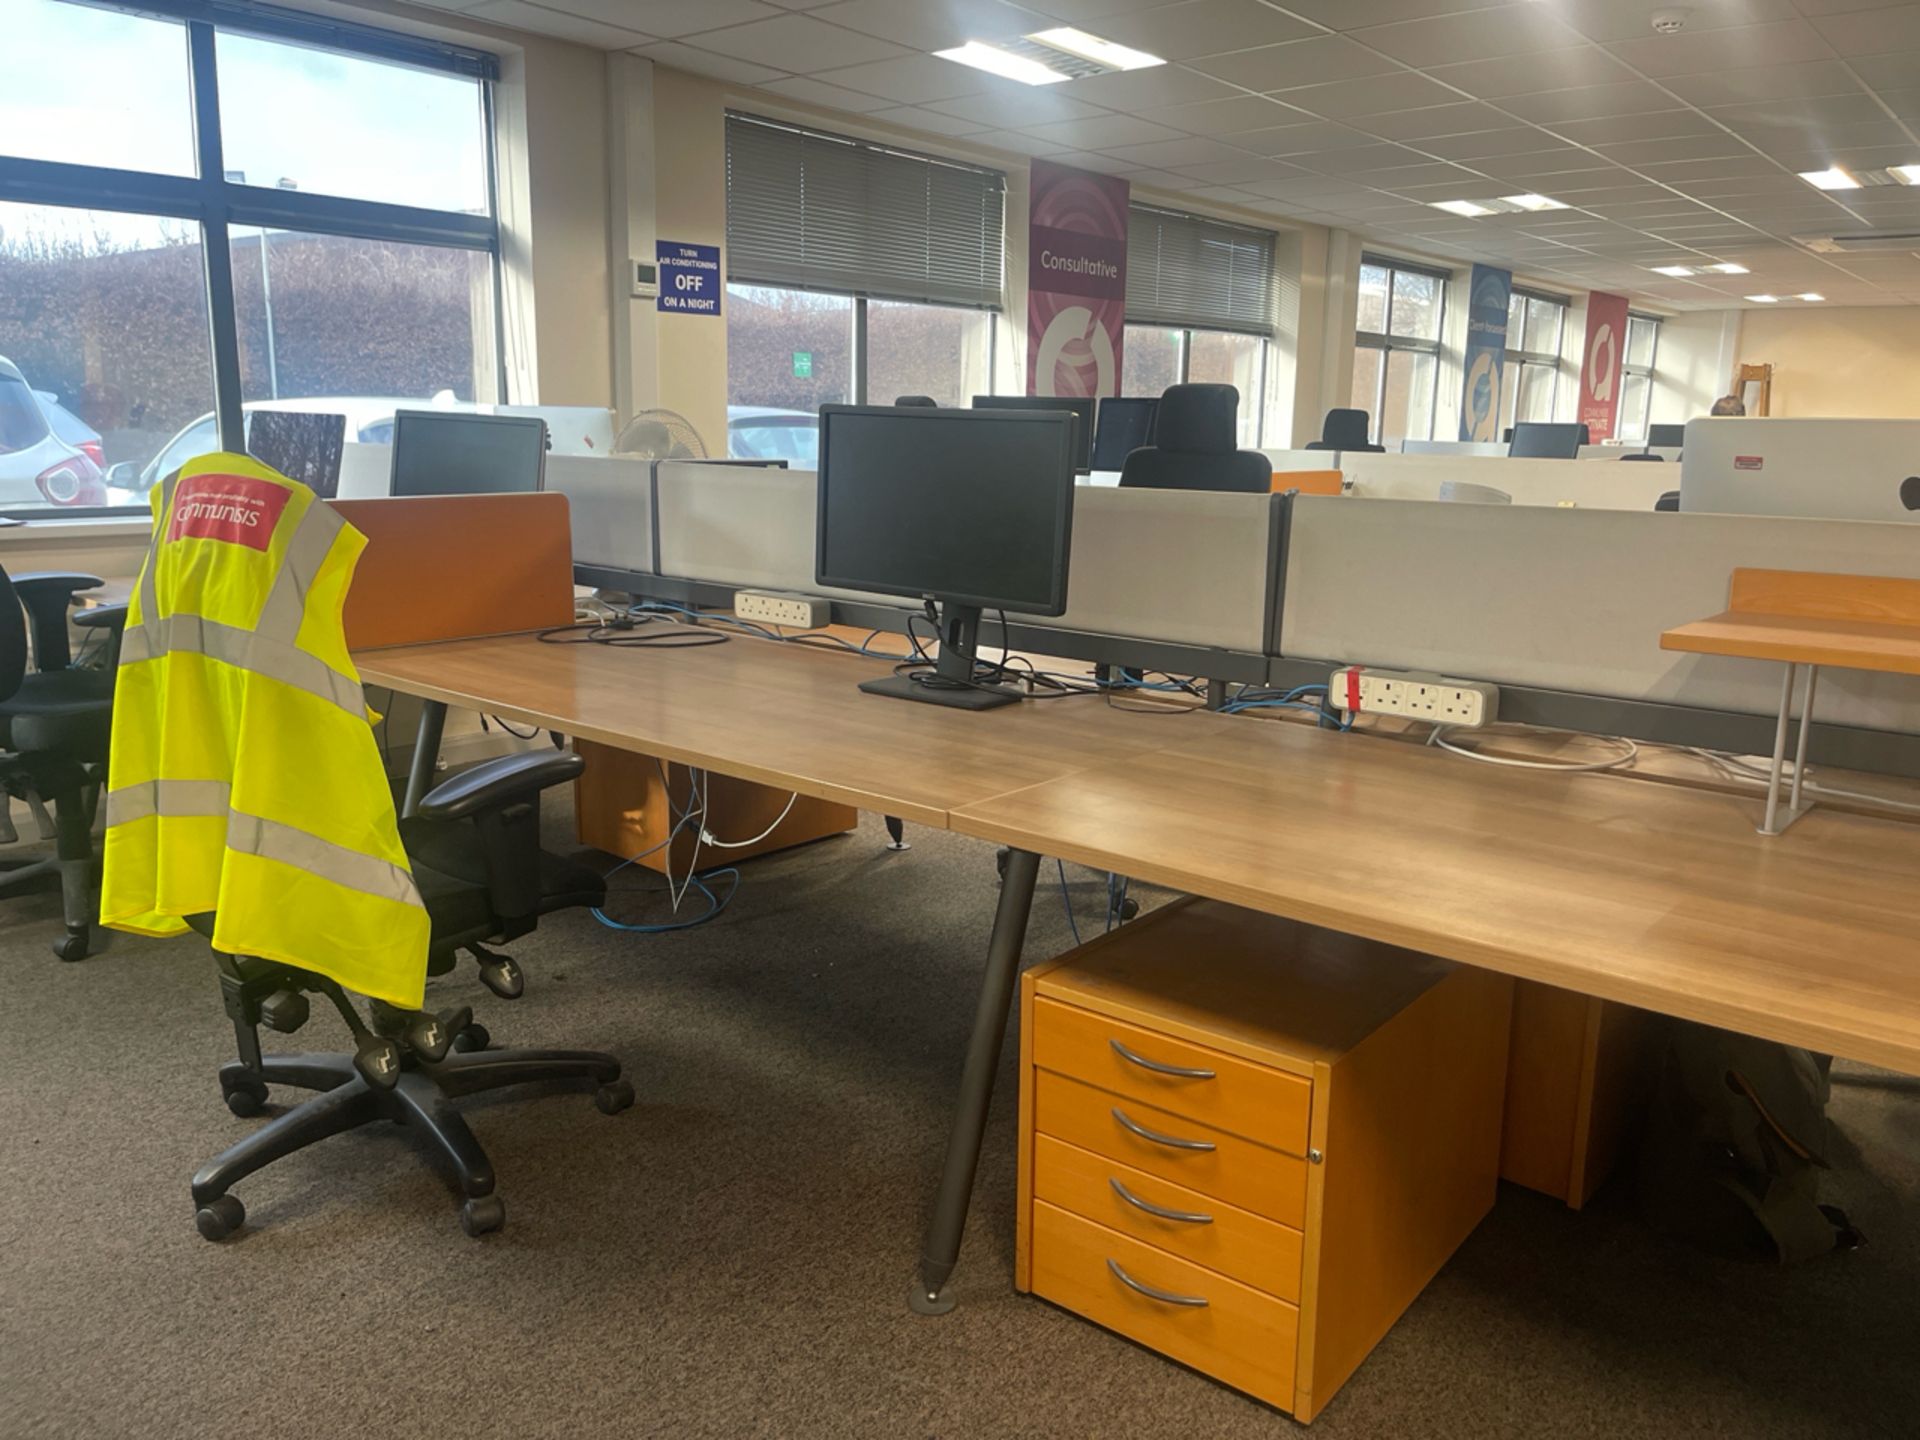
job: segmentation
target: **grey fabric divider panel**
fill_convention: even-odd
[[[340,481],[337,490],[338,499],[380,498],[391,494],[391,445],[348,441],[343,446]]]
[[[1339,451],[1313,451],[1297,449],[1276,448],[1263,448],[1260,452],[1268,458],[1275,472],[1294,470],[1321,470],[1338,468]]]
[[[817,481],[814,471],[666,461],[657,467],[660,569],[663,575],[721,583],[735,587],[820,592],[814,582]]]
[[[1729,418],[1698,418],[1687,423],[1682,483],[1678,484],[1684,512],[1785,516],[1916,523],[1920,512],[1906,509],[1901,493],[1904,480],[1920,474],[1920,420]]]
[[[1682,447],[1663,446],[1657,447],[1627,443],[1623,444],[1590,444],[1579,447],[1577,458],[1583,460],[1608,461],[1618,461],[1626,454],[1651,454],[1661,457],[1662,463],[1673,463],[1678,461],[1682,452]]]
[[[1568,503],[1584,508],[1651,511],[1661,493],[1678,488],[1678,468],[1660,465],[1621,463],[1611,468],[1563,460],[1418,454],[1341,452],[1341,468],[1352,495],[1366,499],[1438,500],[1441,485],[1450,481],[1490,487],[1508,494],[1516,506],[1555,507]]]
[[[546,488],[567,495],[571,520],[573,557],[576,563],[644,573],[653,571],[653,525],[650,493],[650,463],[640,460],[551,455],[546,460]]]
[[[1920,578],[1920,555],[1908,526],[1840,521],[1431,504],[1302,496],[1293,505],[1280,640],[1281,655],[1416,669],[1557,691],[1761,714],[1777,709],[1782,668],[1772,663],[1662,651],[1662,630],[1723,611],[1732,569],[1742,566]],[[1828,669],[1822,673],[1815,714],[1822,722],[1920,734],[1920,679]]]
[[[1057,618],[1031,617],[1033,625],[1249,652],[1261,651],[1265,639],[1270,536],[1275,510],[1270,495],[1081,487],[1076,494],[1066,614]]]

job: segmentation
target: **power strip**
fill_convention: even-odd
[[[1453,679],[1429,672],[1412,672],[1353,666],[1334,670],[1329,685],[1329,701],[1337,710],[1391,715],[1427,721],[1450,727],[1475,728],[1492,723],[1497,715],[1498,687],[1492,683]]]
[[[733,599],[733,614],[740,620],[772,625],[811,629],[826,625],[830,617],[830,603],[824,599],[789,593],[748,591],[735,591]]]

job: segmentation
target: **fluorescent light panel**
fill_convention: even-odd
[[[1825,299],[1824,295],[1817,292],[1805,292],[1793,297],[1799,300],[1810,303],[1823,302]]]
[[[1799,172],[1800,178],[1819,189],[1827,191],[1847,190],[1861,187],[1861,182],[1844,169],[1836,166],[1820,171]]]
[[[968,41],[962,46],[933,52],[939,57],[1025,84],[1037,86],[1063,82],[1072,77],[1047,67],[1041,62],[1005,51],[979,41]]]
[[[1709,265],[1703,268],[1710,272],[1725,275],[1742,275],[1750,273],[1748,267],[1736,263],[1722,262]]]
[[[1536,212],[1569,208],[1566,203],[1540,194],[1529,193],[1525,194],[1502,197],[1504,203],[1525,211]]]
[[[1477,218],[1498,213],[1494,209],[1482,204],[1468,200],[1458,199],[1430,203],[1432,208],[1437,208],[1467,218]]]
[[[1072,27],[1061,27],[1027,35],[1025,38],[1103,66],[1125,71],[1155,67],[1167,63],[1162,57],[1115,43]]]
[[[1750,302],[1768,304],[1778,303],[1779,297],[1771,294],[1757,294],[1743,297]]]
[[[1676,278],[1690,277],[1697,272],[1691,267],[1682,265],[1672,265],[1668,266],[1649,267],[1653,273]]]
[[[1920,163],[1888,167],[1887,175],[1896,182],[1903,185],[1920,186]]]

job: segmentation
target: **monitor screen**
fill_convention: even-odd
[[[512,417],[402,410],[395,414],[392,450],[391,495],[416,496],[539,491],[543,488],[547,433],[546,421],[535,417]]]
[[[1586,426],[1574,423],[1521,422],[1516,424],[1509,452],[1511,457],[1576,459],[1581,444],[1585,442]]]
[[[821,407],[816,580],[823,585],[1051,616],[1064,612],[1074,484],[1072,418],[1058,407],[1021,411],[829,406]]]
[[[1649,447],[1678,448],[1684,445],[1685,424],[1653,424],[1648,427],[1648,443]]]
[[[971,399],[974,409],[1031,409],[1069,412],[1076,417],[1073,447],[1073,469],[1083,472],[1093,470],[1092,459],[1093,437],[1096,401],[1091,397],[997,396],[976,395]]]
[[[322,498],[331,499],[337,496],[343,459],[346,418],[343,414],[303,413],[259,410],[245,417],[248,452],[283,476],[307,486]]]
[[[1151,444],[1153,426],[1159,402],[1158,397],[1109,397],[1099,401],[1091,468],[1097,471],[1120,471],[1128,453]]]

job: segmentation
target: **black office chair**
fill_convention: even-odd
[[[1620,457],[1623,461],[1664,463],[1666,457],[1659,455],[1641,452],[1632,452],[1624,454]]]
[[[897,407],[922,408],[939,408],[938,403],[934,398],[924,395],[902,395],[897,397],[893,403]]]
[[[1648,445],[1665,448],[1679,448],[1683,446],[1685,425],[1681,424],[1650,424],[1648,432]]]
[[[80,573],[44,572],[10,578],[0,568],[0,788],[0,845],[19,841],[6,802],[21,797],[34,811],[43,839],[55,840],[55,854],[49,858],[0,864],[0,891],[41,888],[55,879],[61,892],[65,934],[52,945],[62,960],[75,961],[87,955],[97,914],[98,865],[91,842],[92,821],[106,773],[115,669],[127,608],[124,604],[94,607],[75,616],[75,623],[90,632],[89,647],[104,646],[100,664],[75,665],[68,641],[68,613],[78,592],[101,586],[100,577]],[[30,629],[33,670],[27,667]]]
[[[1653,508],[1658,512],[1678,512],[1680,508],[1680,491],[1665,491],[1657,498]]]
[[[1261,452],[1237,448],[1238,389],[1229,384],[1185,384],[1169,387],[1161,397],[1156,414],[1153,444],[1132,450],[1125,459],[1119,483],[1121,487],[1269,493],[1272,486],[1273,463]]]
[[[1349,451],[1365,453],[1384,453],[1384,445],[1370,443],[1370,413],[1361,409],[1335,408],[1328,410],[1324,419],[1321,437],[1308,443],[1304,448],[1316,451]]]
[[[374,1000],[364,1020],[336,982],[292,965],[250,957],[217,955],[226,1010],[233,1023],[241,1058],[220,1068],[219,1083],[230,1111],[244,1117],[262,1112],[272,1084],[319,1091],[202,1166],[191,1180],[197,1227],[207,1240],[225,1239],[244,1223],[245,1209],[229,1188],[261,1167],[330,1136],[380,1120],[395,1121],[423,1137],[448,1165],[462,1194],[461,1225],[474,1237],[499,1228],[506,1218],[490,1160],[449,1100],[521,1083],[571,1081],[593,1084],[598,1109],[612,1115],[632,1105],[634,1093],[615,1057],[593,1051],[486,1049],[491,1038],[466,1007],[441,1013],[408,1012]],[[539,848],[539,794],[579,776],[585,764],[576,754],[546,752],[514,755],[476,765],[443,781],[399,827],[431,925],[428,974],[444,974],[464,948],[486,965],[506,960],[484,948],[485,942],[518,938],[534,929],[539,916],[555,910],[604,904],[606,883],[598,872]],[[309,1018],[308,991],[329,999],[356,1039],[354,1054],[262,1054],[257,1026],[291,1034]],[[202,934],[212,936],[213,915],[190,919]]]

